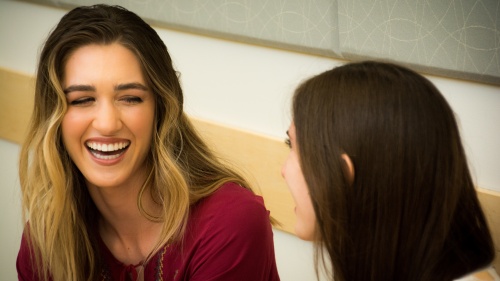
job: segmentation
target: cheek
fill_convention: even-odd
[[[303,194],[303,190],[305,184],[298,160],[293,151],[290,152],[288,157],[282,168],[282,174],[293,197],[297,205],[300,205],[301,198]]]
[[[316,222],[316,218],[314,210],[312,203],[308,194],[301,194],[300,201],[297,207],[297,217],[296,232],[299,237],[304,240],[313,240],[314,236]]]
[[[132,131],[136,137],[142,139],[146,143],[150,144],[151,142],[153,132],[154,120],[154,108],[148,107],[144,107],[139,110],[135,111],[127,112],[126,119],[127,127]]]
[[[310,196],[307,186],[304,181],[301,184],[296,186],[296,196],[298,208],[300,208],[301,215],[305,220],[309,221],[315,217],[314,212],[314,210]]]
[[[282,173],[287,183],[289,189],[295,202],[296,223],[295,228],[296,235],[303,240],[311,240],[314,238],[314,234],[316,222],[315,212],[310,197],[307,185],[301,169],[298,160],[292,152],[289,156],[282,169]]]
[[[300,237],[305,240],[313,240],[314,236],[316,222],[316,218],[315,213],[309,191],[308,187],[306,183],[303,175],[300,170],[300,174],[297,180],[296,192],[297,194],[297,232],[300,232]]]
[[[66,147],[71,146],[76,144],[74,142],[79,143],[85,131],[87,121],[84,116],[78,114],[71,110],[68,111],[63,118],[61,125],[61,134],[63,142]]]

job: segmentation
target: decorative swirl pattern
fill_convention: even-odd
[[[343,59],[385,59],[408,65],[419,71],[446,76],[496,84],[500,84],[500,0],[452,0],[444,1],[420,0],[250,0],[104,0],[105,3],[122,5],[154,23],[176,29],[239,41]],[[72,6],[96,3],[92,0],[36,0],[36,2],[58,6]]]

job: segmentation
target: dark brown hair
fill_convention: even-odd
[[[361,62],[348,64],[325,72],[306,81],[296,91],[293,102],[293,117],[301,166],[309,189],[317,219],[316,257],[324,262],[322,250],[328,251],[335,280],[407,280],[451,280],[488,265],[494,258],[493,242],[477,197],[452,109],[434,85],[424,77],[404,67],[382,62]],[[354,182],[350,185],[344,173],[345,167],[341,157],[345,152],[354,163],[355,175]]]

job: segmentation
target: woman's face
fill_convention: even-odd
[[[313,240],[316,222],[316,218],[309,192],[299,161],[298,149],[296,139],[296,133],[294,123],[292,122],[287,133],[289,137],[290,148],[290,152],[286,161],[283,165],[281,173],[288,186],[296,205],[295,209],[296,219],[297,217],[295,228],[296,235],[300,238],[306,240]]]
[[[66,96],[68,108],[62,122],[62,138],[69,155],[90,185],[105,187],[119,186],[125,184],[142,184],[146,173],[146,167],[145,160],[150,149],[153,131],[155,103],[153,94],[145,82],[139,61],[131,51],[119,44],[115,43],[108,45],[88,45],[78,48],[69,58],[64,69],[65,73],[62,83]]]

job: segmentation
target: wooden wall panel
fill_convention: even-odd
[[[264,197],[267,208],[271,211],[271,215],[281,223],[280,229],[293,233],[293,228],[295,223],[294,206],[293,200],[284,180],[281,178],[281,167],[287,157],[288,149],[283,140],[282,141],[262,136],[223,126],[197,119],[191,119],[201,134],[214,149],[219,154],[245,176],[250,182],[255,191]]]
[[[500,276],[500,193],[488,190],[482,189],[478,189],[478,197],[480,201],[488,221],[490,228],[492,232],[496,251],[496,258],[493,264],[494,267]]]
[[[34,79],[28,76],[10,71],[0,68],[0,137],[13,142],[21,143],[24,137],[33,107],[34,95]]]

